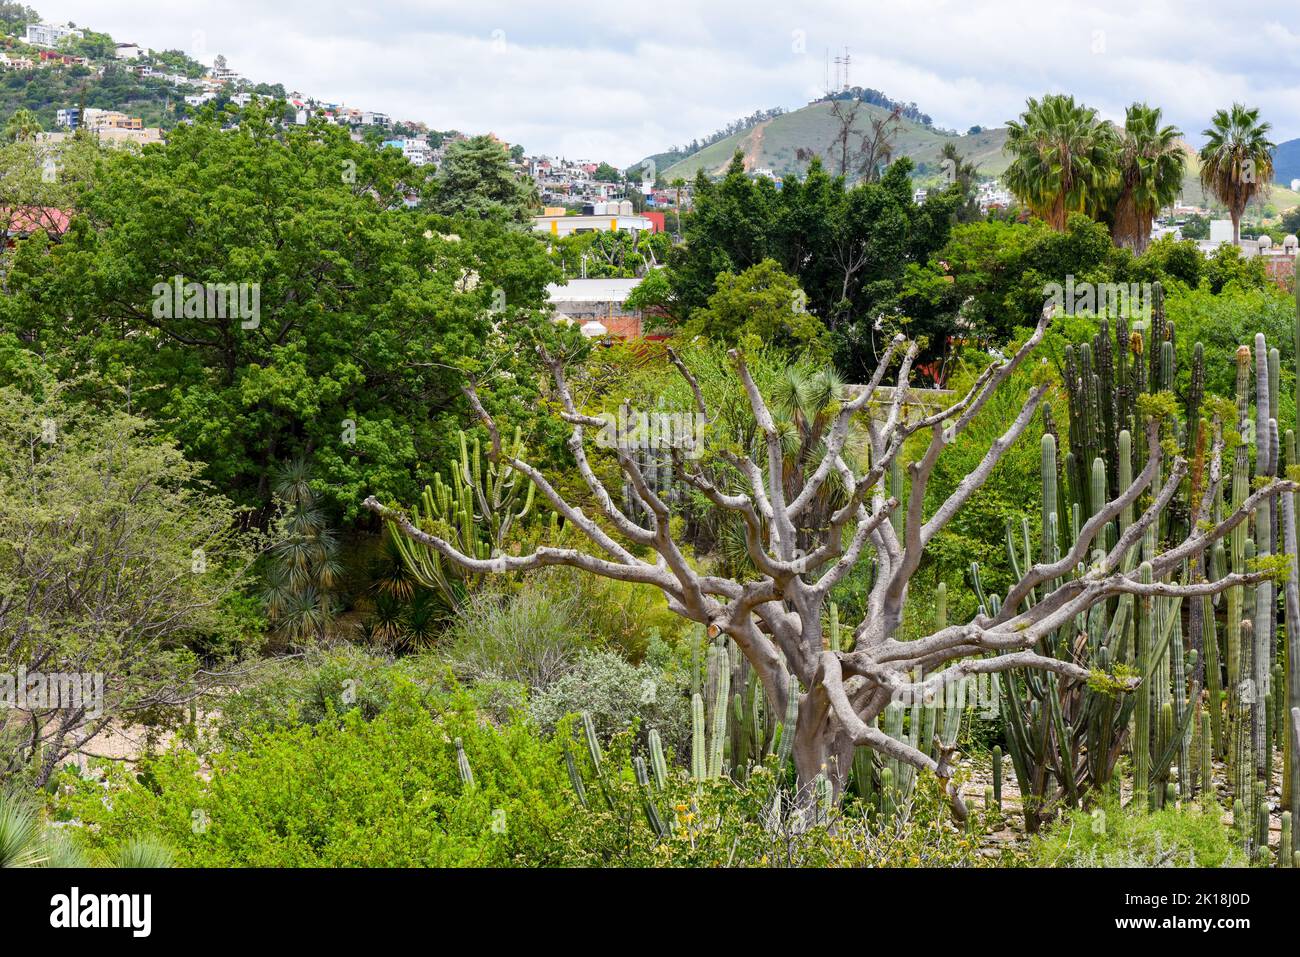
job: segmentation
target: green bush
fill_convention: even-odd
[[[80,835],[94,851],[121,855],[133,839],[146,834],[159,835],[175,848],[179,866],[540,866],[562,863],[556,843],[576,812],[559,744],[541,738],[523,721],[496,727],[481,721],[468,695],[457,693],[435,704],[435,713],[412,682],[398,682],[385,709],[370,722],[355,708],[338,720],[254,734],[245,749],[219,752],[204,768],[195,754],[179,749],[143,763],[135,780],[117,772],[114,788],[106,795],[99,784],[65,776],[57,801],[59,816],[81,822]],[[461,739],[472,768],[473,784],[467,787],[459,777],[455,740]]]
[[[1203,867],[1245,866],[1245,854],[1233,843],[1231,831],[1221,823],[1221,809],[1216,805],[1186,804],[1180,808],[1171,806],[1149,813],[1136,813],[1121,807],[1117,799],[1112,797],[1092,810],[1076,810],[1066,813],[1047,831],[1035,838],[1029,856],[1032,865],[1047,867]]]
[[[255,734],[302,724],[314,725],[330,716],[336,719],[356,709],[365,720],[373,719],[387,708],[398,684],[412,681],[427,694],[443,693],[454,684],[444,665],[427,655],[396,660],[367,652],[349,644],[326,650],[312,649],[301,658],[271,660],[259,664],[242,687],[222,699],[214,721],[221,746],[246,747]]]

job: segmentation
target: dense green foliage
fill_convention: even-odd
[[[936,195],[920,207],[913,202],[909,160],[895,162],[878,182],[860,184],[849,189],[814,161],[805,179],[787,178],[779,190],[766,178],[750,179],[738,155],[718,183],[701,176],[695,182],[694,211],[685,224],[685,244],[672,260],[673,315],[682,322],[704,307],[717,289],[719,274],[738,275],[770,258],[795,280],[806,295],[806,307],[831,333],[836,364],[847,375],[860,375],[874,367],[874,348],[886,339],[900,311],[899,300],[909,267],[924,264],[948,237],[952,213],[959,200],[957,189]],[[882,314],[887,320],[884,332],[872,328]]]
[[[47,250],[38,235],[14,256],[0,322],[65,376],[87,373],[131,396],[132,405],[170,431],[190,457],[208,463],[207,477],[242,504],[268,509],[272,471],[295,455],[311,454],[326,502],[343,515],[354,515],[366,493],[411,495],[422,463],[445,458],[461,409],[459,368],[484,358],[494,313],[522,320],[541,303],[543,285],[556,274],[533,238],[486,222],[461,221],[453,232],[446,220],[404,210],[401,191],[410,166],[392,151],[373,151],[349,141],[346,131],[323,124],[282,132],[264,121],[247,120],[232,133],[211,119],[178,129],[163,147],[104,153],[70,234]],[[178,275],[187,283],[240,284],[241,306],[256,292],[258,315],[166,308]]]
[[[1095,808],[1070,812],[1062,817],[1049,831],[1034,841],[1030,851],[1030,861],[1034,866],[1055,867],[1099,867],[1116,868],[1245,866],[1245,856],[1232,840],[1230,832],[1220,824],[1221,807],[1187,804],[1180,807],[1169,806],[1149,814],[1134,814],[1123,810],[1114,796]]]

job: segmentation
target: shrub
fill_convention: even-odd
[[[683,771],[671,771],[664,788],[651,791],[659,814],[672,832],[657,841],[647,823],[642,792],[627,769],[629,735],[617,736],[604,758],[604,777],[596,779],[588,759],[581,761],[590,810],[575,816],[561,838],[564,863],[583,866],[688,867],[801,867],[981,866],[997,862],[980,854],[978,838],[961,830],[949,817],[934,785],[919,784],[910,818],[881,827],[852,806],[832,813],[831,826],[813,822],[811,812],[795,805],[786,778],[771,759],[741,784],[724,779],[695,784]],[[610,768],[623,768],[622,773],[611,773]],[[575,751],[586,751],[575,741]]]
[[[1117,798],[1113,796],[1092,810],[1076,810],[1066,813],[1047,831],[1035,838],[1030,850],[1030,860],[1035,866],[1059,867],[1213,867],[1246,865],[1244,854],[1233,842],[1231,832],[1221,824],[1221,809],[1216,805],[1187,804],[1180,808],[1171,806],[1148,813],[1136,813],[1121,807]]]
[[[634,666],[615,653],[607,651],[586,651],[581,654],[572,670],[533,697],[529,707],[530,713],[542,730],[549,733],[555,730],[566,715],[585,711],[590,714],[599,735],[606,741],[636,726],[643,732],[652,728],[659,731],[665,747],[680,761],[688,760],[691,725],[689,705],[689,686],[677,675],[661,671],[647,664]]]
[[[426,694],[443,692],[453,684],[444,666],[428,656],[417,656],[396,661],[347,644],[328,650],[310,649],[302,658],[273,660],[260,664],[247,684],[222,700],[215,724],[220,742],[226,747],[244,747],[258,733],[304,724],[313,725],[329,717],[336,719],[354,710],[368,721],[385,711],[399,682],[414,682]]]
[[[508,595],[492,591],[480,593],[471,600],[447,634],[442,656],[460,679],[471,681],[514,681],[535,689],[545,688],[571,668],[588,639],[588,633],[582,624],[575,598],[570,596],[557,597],[530,583],[517,593]]]
[[[631,662],[640,663],[647,653],[651,638],[655,633],[674,641],[687,626],[684,620],[669,610],[662,592],[652,586],[614,580],[588,574],[572,568],[556,567],[535,579],[536,587],[544,588],[548,594],[563,594],[571,597],[585,633],[619,652]]]
[[[193,753],[178,749],[144,763],[135,780],[119,770],[107,799],[98,784],[68,778],[57,800],[60,815],[81,821],[81,838],[95,850],[114,857],[126,854],[132,840],[144,834],[159,834],[173,845],[180,866],[542,866],[557,863],[557,840],[576,810],[558,744],[539,737],[525,722],[515,722],[500,728],[481,722],[468,695],[456,693],[436,703],[436,715],[413,683],[399,681],[385,710],[369,722],[354,708],[337,721],[280,729],[253,736],[246,749],[214,754],[207,773]],[[473,772],[473,785],[462,783],[457,766],[456,740],[461,740]]]

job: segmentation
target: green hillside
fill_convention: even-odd
[[[720,140],[670,166],[658,165],[660,175],[668,181],[679,176],[690,179],[701,169],[711,175],[721,173],[738,148],[743,152],[747,169],[769,168],[779,175],[804,172],[807,165],[796,157],[800,147],[827,157],[839,126],[828,102],[819,102],[760,123],[752,128]],[[1002,151],[1006,133],[1005,128],[989,129],[976,134],[957,136],[946,134],[912,121],[901,120],[895,140],[895,157],[908,156],[917,164],[918,179],[937,174],[940,152],[946,142],[954,142],[965,158],[975,160],[982,175],[999,175],[1009,163]],[[871,119],[886,118],[888,111],[878,106],[863,104],[859,113],[858,130],[869,131]]]

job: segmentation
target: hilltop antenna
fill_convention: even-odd
[[[836,66],[836,92],[842,92],[849,89],[851,58],[847,45],[842,56],[837,56],[833,59]]]

